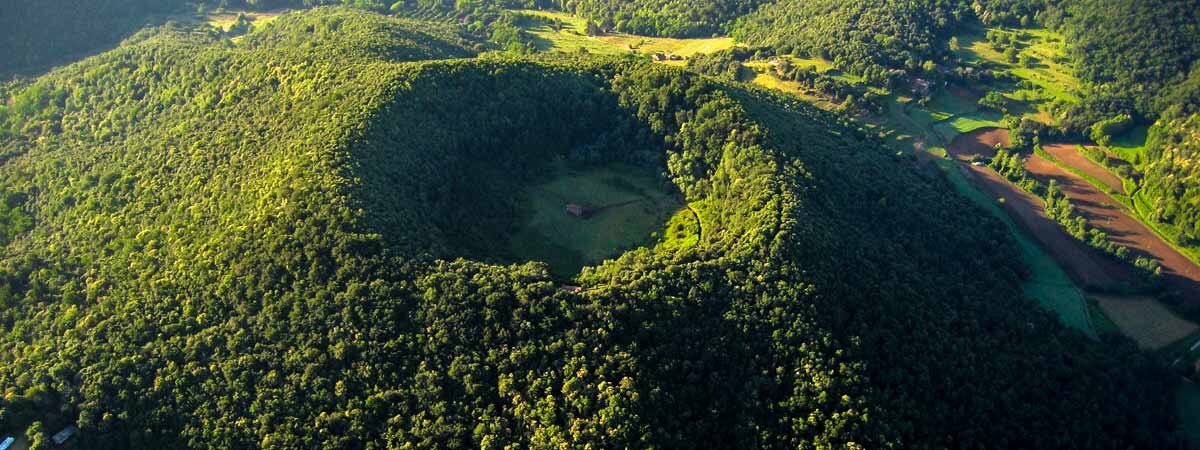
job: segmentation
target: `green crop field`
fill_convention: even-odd
[[[661,190],[654,174],[630,166],[614,165],[600,168],[578,169],[559,163],[551,180],[528,188],[524,223],[511,239],[510,247],[513,254],[522,259],[546,261],[557,276],[570,276],[586,265],[595,264],[630,249],[649,244],[667,227],[668,240],[678,247],[688,246],[688,231],[696,226],[686,222],[690,212],[672,217],[678,210],[688,211],[675,197]],[[595,211],[589,217],[583,218],[568,214],[565,208],[569,204],[576,204]]]
[[[531,22],[525,25],[526,31],[538,38],[535,43],[539,51],[552,51],[577,52],[584,48],[588,53],[601,54],[626,54],[632,52],[641,54],[670,53],[685,57],[700,53],[709,53],[733,47],[734,43],[732,38],[725,37],[686,39],[649,37],[618,33],[611,33],[601,36],[588,36],[586,32],[586,19],[560,12],[533,10],[515,10],[516,13],[546,19],[559,25],[552,25]]]

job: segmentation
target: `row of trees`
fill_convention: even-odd
[[[999,149],[988,165],[1000,174],[1025,190],[1038,196],[1045,202],[1046,215],[1063,226],[1070,235],[1091,247],[1131,265],[1139,270],[1147,286],[1151,287],[1158,282],[1161,272],[1158,261],[1130,253],[1129,249],[1110,240],[1105,232],[1089,225],[1084,217],[1077,212],[1074,205],[1053,179],[1046,184],[1031,176],[1024,167],[1026,156],[1019,152]],[[1040,151],[1035,145],[1035,151]]]

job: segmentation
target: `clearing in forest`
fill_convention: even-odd
[[[1144,349],[1158,350],[1200,331],[1200,327],[1180,317],[1153,298],[1143,296],[1092,295],[1107,316],[1115,323],[1122,333],[1136,341]]]
[[[594,54],[627,54],[631,52],[646,55],[657,53],[677,55],[684,58],[701,53],[707,54],[733,47],[735,43],[732,38],[724,37],[684,39],[637,36],[623,33],[609,33],[591,37],[587,33],[587,20],[567,13],[536,10],[515,10],[513,12],[540,19],[535,21],[526,21],[521,24],[524,29],[538,39],[535,43],[540,51],[578,52],[582,49]]]
[[[694,217],[675,195],[664,190],[663,183],[651,171],[621,164],[590,168],[573,168],[566,164],[556,164],[552,170],[552,176],[546,181],[526,189],[522,224],[510,240],[510,250],[521,260],[546,261],[557,276],[571,276],[587,265],[594,265],[630,249],[654,244],[655,239],[665,234],[665,240],[675,242],[677,247],[687,246],[689,241],[688,230],[698,230],[698,225],[688,224],[689,219]]]
[[[227,10],[217,13],[210,13],[203,17],[203,21],[208,24],[223,31],[227,31],[236,23],[238,15],[245,15],[252,25],[257,27],[265,25],[277,18],[282,14],[290,10],[283,8],[269,11],[231,11]]]

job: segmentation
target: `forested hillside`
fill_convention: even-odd
[[[1172,225],[1173,238],[1184,245],[1200,245],[1200,113],[1185,114],[1177,111],[1170,111],[1150,129],[1142,184],[1143,194],[1149,203],[1151,219]]]
[[[752,45],[773,47],[781,54],[795,53],[804,56],[819,56],[852,73],[863,75],[873,83],[882,84],[890,80],[889,69],[919,70],[925,61],[942,62],[947,49],[945,36],[968,12],[960,2],[941,2],[934,4],[894,0],[877,0],[848,2],[840,0],[781,0],[762,8],[739,24],[734,33],[738,40]]]
[[[1133,112],[1152,119],[1188,95],[1174,88],[1186,79],[1200,55],[1200,12],[1193,1],[1181,0],[1075,0],[1061,5],[1047,14],[1047,21],[1064,31],[1069,40],[1073,65],[1079,77],[1088,83],[1090,105],[1085,106],[1110,115],[1126,112]]]
[[[142,32],[111,51],[6,91],[0,168],[0,364],[0,432],[35,435],[76,423],[80,446],[93,449],[420,448],[590,447],[597,448],[1176,448],[1166,396],[1173,378],[1128,342],[1096,343],[1066,328],[1021,295],[1014,245],[1000,224],[953,195],[936,173],[915,170],[858,127],[795,101],[639,60],[489,55],[473,58],[475,43],[441,26],[334,7],[287,15],[237,42],[170,27]],[[660,172],[663,186],[702,211],[704,231],[695,247],[638,249],[578,275],[579,290],[565,289],[542,262],[518,262],[494,244],[512,230],[520,187],[540,178],[551,159],[584,166],[620,161]]]
[[[594,21],[603,27],[640,35],[683,37],[702,37],[724,33],[726,24],[754,10],[758,5],[771,2],[768,0],[715,0],[698,2],[687,0],[637,0],[631,1],[609,0],[549,0],[541,2],[543,6],[548,6],[578,14]]]

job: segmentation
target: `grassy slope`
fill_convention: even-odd
[[[665,229],[664,223],[683,208],[673,196],[661,191],[653,174],[631,167],[620,165],[586,169],[575,169],[559,165],[551,180],[529,187],[526,192],[526,221],[509,243],[513,253],[523,259],[548,262],[557,276],[569,276],[585,265],[595,264],[629,249],[646,244]],[[566,213],[564,208],[569,202],[596,209],[596,213],[587,219],[577,218]],[[688,213],[672,220],[677,221],[690,217]]]
[[[632,51],[640,54],[663,53],[671,53],[685,57],[700,53],[710,53],[732,47],[735,43],[729,37],[686,39],[646,37],[620,33],[613,33],[602,36],[586,36],[586,20],[566,13],[535,10],[519,10],[520,13],[558,21],[565,25],[560,29],[542,24],[529,26],[526,30],[540,39],[537,43],[539,51],[552,51],[575,52],[582,48],[590,53],[603,54],[626,54]]]

